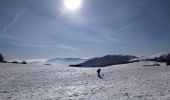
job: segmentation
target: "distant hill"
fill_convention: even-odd
[[[144,56],[139,58],[135,56],[129,55],[108,55],[101,57],[97,57],[90,59],[74,58],[57,58],[49,59],[42,61],[36,61],[30,63],[34,64],[42,64],[59,65],[69,65],[75,67],[103,67],[111,65],[122,64],[134,62],[143,60],[145,61],[149,61],[166,62],[170,62],[170,53],[158,53],[160,54],[156,54],[150,57],[144,57]]]
[[[87,59],[75,58],[55,58],[53,59],[49,59],[45,62],[49,62],[62,61],[82,61],[83,59],[83,61]]]
[[[62,65],[65,64],[63,65],[76,64],[81,63],[86,61],[88,59],[76,58],[53,58],[55,59],[50,59],[44,62],[51,64],[57,64]]]
[[[51,59],[48,59],[44,61],[35,61],[30,63],[35,64],[45,64],[58,65],[65,65],[76,64],[81,63],[86,61],[88,59],[76,58],[55,58]]]
[[[75,65],[71,65],[69,66],[80,67],[103,67],[111,65],[122,64],[129,63],[135,61],[137,61],[137,57],[129,55],[105,55],[107,56],[93,58],[88,60],[83,63],[82,63]]]

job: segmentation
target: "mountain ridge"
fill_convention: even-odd
[[[107,55],[102,57],[98,57],[92,58],[82,63],[75,65],[71,65],[69,66],[78,67],[104,67],[112,65],[121,64],[129,63],[132,62],[137,61],[138,57],[130,55],[122,55],[118,54],[120,55]]]

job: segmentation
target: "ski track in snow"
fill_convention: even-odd
[[[29,64],[25,65],[11,64],[0,64],[0,100],[170,100],[170,68],[161,62],[161,66],[152,66],[146,67],[142,66],[153,62],[137,62],[135,63],[118,65],[101,68],[101,74],[104,74],[104,79],[98,79],[96,71],[99,68],[87,68],[65,67],[48,66],[42,65],[43,66],[37,65],[33,65]]]

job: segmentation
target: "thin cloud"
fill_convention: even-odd
[[[101,27],[97,27],[98,25],[91,23],[91,20],[83,17],[84,16],[80,16],[83,18],[78,17],[78,21],[76,21],[80,23],[78,24],[81,25],[87,29],[97,34],[99,34],[95,36],[101,39],[100,42],[105,42],[105,43],[109,41],[116,43],[122,43],[122,41],[121,41],[117,38],[116,38],[111,35],[113,32],[113,30],[111,29],[106,28],[102,27],[101,29]]]
[[[121,41],[117,38],[116,38],[111,35],[113,32],[112,30],[107,29],[103,29],[92,27],[94,28],[90,28],[90,29],[98,34],[99,34],[100,37],[102,42],[106,42],[107,43],[108,42],[121,43],[124,41]]]
[[[150,17],[150,15],[146,16],[145,16],[127,25],[119,29],[121,30],[118,31],[122,31],[132,27],[136,25],[141,23]]]
[[[60,45],[55,45],[58,47],[71,50],[77,50],[79,49],[65,44],[58,44]]]
[[[68,50],[77,50],[79,49],[65,44],[59,44],[49,45],[45,44],[31,43],[24,42],[20,42],[16,44],[16,45],[24,47],[28,47],[39,48],[60,48]]]
[[[3,31],[4,32],[8,31],[8,29],[12,27],[17,21],[20,17],[25,11],[28,7],[28,5],[26,5],[23,9],[19,11],[9,25],[4,28]]]
[[[60,43],[51,45],[46,44],[42,44],[34,42],[29,41],[21,40],[15,38],[3,36],[0,36],[0,38],[6,39],[9,40],[15,41],[17,42],[13,42],[10,44],[22,47],[26,47],[39,48],[60,48],[68,50],[78,50],[78,48],[68,45]]]

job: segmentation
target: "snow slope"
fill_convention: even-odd
[[[104,74],[104,79],[98,79],[96,71],[99,68],[89,68],[67,67],[62,67],[64,68],[54,66],[36,65],[26,64],[28,65],[8,64],[0,64],[0,100],[170,100],[170,67],[166,66],[164,63],[160,63],[161,66],[153,66],[145,67],[141,66],[152,62],[137,62],[134,63],[119,65],[112,66],[101,68],[101,74]]]

